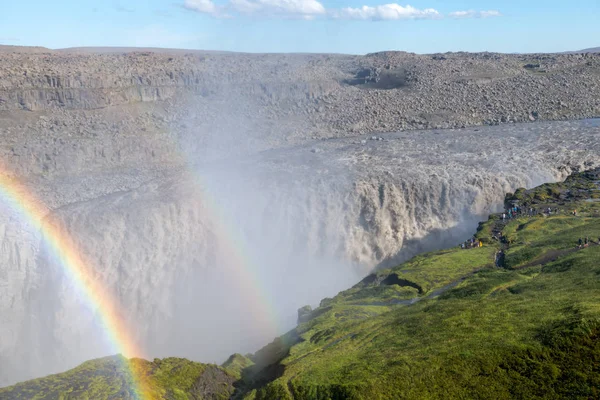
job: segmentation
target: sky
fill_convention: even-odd
[[[361,54],[386,50],[394,50],[424,53],[455,51],[537,52],[558,52],[600,46],[600,0],[577,0],[569,2],[553,0],[413,0],[396,3],[383,0],[97,0],[0,0],[0,44],[57,48],[92,46],[160,47],[255,52],[327,52]]]

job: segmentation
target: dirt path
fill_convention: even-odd
[[[356,306],[384,306],[407,305],[411,305],[416,303],[422,300],[435,298],[445,293],[451,289],[457,286],[468,278],[487,267],[483,267],[475,270],[439,288],[433,290],[425,296],[420,297],[416,297],[409,299],[399,299],[393,300],[386,302],[376,302],[368,303],[350,304]]]
[[[524,265],[517,267],[513,268],[513,270],[519,270],[531,267],[540,265],[544,265],[550,262],[556,261],[560,257],[570,254],[577,251],[577,247],[572,249],[562,250],[551,250],[547,252],[540,257]]]
[[[542,265],[542,266],[550,262],[554,262],[560,257],[585,249],[576,247],[571,249],[559,250],[551,250],[534,260],[524,265],[513,268],[512,270],[519,270],[535,266]],[[596,242],[590,242],[588,247],[593,246],[597,246],[600,244]]]

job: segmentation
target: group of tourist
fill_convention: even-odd
[[[519,215],[522,215],[522,211],[521,207],[515,206],[505,210],[505,211],[502,215],[502,220],[511,219],[515,218]]]
[[[588,238],[590,237],[587,237],[583,238],[579,238],[578,243],[578,247],[579,249],[586,248],[592,243],[594,243]],[[600,238],[599,236],[597,244],[600,244]]]
[[[501,217],[503,221],[512,219],[516,218],[520,216],[535,216],[541,214],[550,215],[560,213],[558,208],[551,209],[553,208],[548,207],[540,212],[537,208],[529,207],[525,209],[519,206],[514,206],[508,209],[503,212]]]
[[[472,238],[460,244],[461,249],[466,249],[483,247],[483,242],[480,240],[474,237],[472,237]]]
[[[502,243],[509,245],[510,243],[509,239],[505,236],[503,234],[501,230],[496,237],[496,235],[491,236],[493,237],[491,238]]]
[[[521,216],[534,216],[542,214],[547,216],[560,214],[561,209],[548,207],[543,209],[539,209],[531,207],[526,207],[514,206],[505,210],[501,215],[502,222],[503,221],[515,219]],[[474,236],[459,245],[461,249],[467,249],[483,247],[483,242]],[[495,253],[495,264],[498,268],[504,265],[505,254],[503,250],[500,250]],[[578,239],[578,249],[586,248],[593,242],[587,237]],[[510,244],[506,237],[499,231],[497,236],[493,234],[492,239],[499,241],[501,243]],[[578,211],[574,210],[569,213],[576,216]],[[600,244],[600,236],[598,239],[598,244]]]

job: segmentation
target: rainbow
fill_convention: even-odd
[[[199,190],[201,197],[209,212],[207,213],[218,237],[227,238],[225,253],[229,256],[228,265],[235,265],[237,274],[232,281],[236,284],[239,293],[243,294],[247,302],[247,309],[252,310],[255,326],[259,327],[261,336],[274,338],[279,335],[284,328],[278,324],[278,319],[273,306],[274,302],[267,297],[268,290],[262,284],[257,272],[258,268],[253,260],[245,240],[237,233],[233,222],[224,215],[223,208],[219,206],[219,202],[209,193],[210,185],[209,181],[203,177],[202,173],[196,169],[193,163],[188,159],[188,167]]]
[[[60,263],[69,279],[85,301],[88,308],[99,313],[103,334],[114,351],[128,358],[134,357],[145,358],[145,354],[134,339],[130,325],[124,315],[122,308],[95,274],[97,270],[93,263],[83,257],[68,232],[58,219],[54,217],[46,205],[0,161],[0,200],[17,213],[32,228],[41,234],[43,240]],[[232,281],[236,284],[238,293],[242,293],[246,303],[245,307],[252,312],[252,317],[258,329],[256,333],[263,337],[276,338],[285,327],[280,326],[273,305],[274,301],[267,296],[268,292],[262,285],[257,272],[258,268],[253,262],[244,239],[236,233],[235,222],[226,218],[217,200],[210,195],[210,181],[205,179],[189,157],[174,141],[172,144],[181,156],[198,187],[198,194],[206,207],[208,216],[217,236],[226,238],[224,252],[229,256],[228,264],[235,268]],[[129,390],[137,399],[148,400],[160,397],[151,388],[142,363],[128,361],[124,363],[130,384]]]
[[[114,350],[126,357],[142,357],[143,353],[131,336],[128,324],[121,312],[121,307],[108,293],[106,289],[94,275],[95,269],[92,263],[85,259],[78,251],[68,232],[58,220],[52,218],[47,209],[26,186],[13,176],[0,163],[0,198],[6,202],[8,206],[24,218],[29,225],[40,233],[43,239],[60,262],[69,278],[85,299],[90,310],[98,310],[105,335]],[[145,386],[143,377],[132,367],[132,363],[127,361],[125,371],[130,375],[128,381],[133,383],[129,389],[137,399],[151,398]]]
[[[122,308],[95,276],[94,264],[83,257],[64,226],[36,196],[32,191],[0,163],[0,200],[24,219],[27,224],[40,233],[44,242],[59,261],[67,276],[85,300],[89,309],[98,312],[104,334],[114,351],[126,357],[135,357],[144,358],[144,353],[133,338],[130,327],[122,312]],[[256,269],[252,262],[243,239],[236,234],[233,222],[229,224],[217,202],[205,190],[208,183],[190,162],[189,169],[197,184],[201,197],[219,237],[227,237],[225,253],[229,256],[229,265],[235,266],[235,282],[239,293],[244,295],[248,309],[253,311],[253,317],[261,337],[276,337],[282,329],[277,323],[277,318],[269,300],[266,295],[268,291],[263,289],[257,275],[252,272]],[[131,386],[129,390],[137,399],[146,400],[157,398],[157,394],[151,389],[142,364],[134,362],[125,362],[124,366]]]

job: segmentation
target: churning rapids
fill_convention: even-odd
[[[63,199],[85,188],[89,194],[115,171],[100,171],[84,180],[68,175],[44,179],[26,175],[21,176],[67,228],[81,254],[94,262],[94,276],[118,301],[147,357],[180,356],[207,362],[222,362],[230,353],[254,351],[294,325],[297,309],[348,288],[375,267],[397,263],[421,251],[457,244],[466,238],[489,212],[499,208],[506,192],[564,178],[574,169],[598,164],[600,160],[600,124],[595,120],[554,122],[452,130],[394,133],[318,141],[203,164],[189,145],[186,167],[173,168],[129,186],[73,202]],[[0,277],[0,386],[70,368],[85,360],[106,355],[111,352],[95,310],[87,309],[81,291],[76,290],[61,266],[35,229],[4,203],[0,215],[1,264]],[[130,177],[139,171],[128,171]]]

